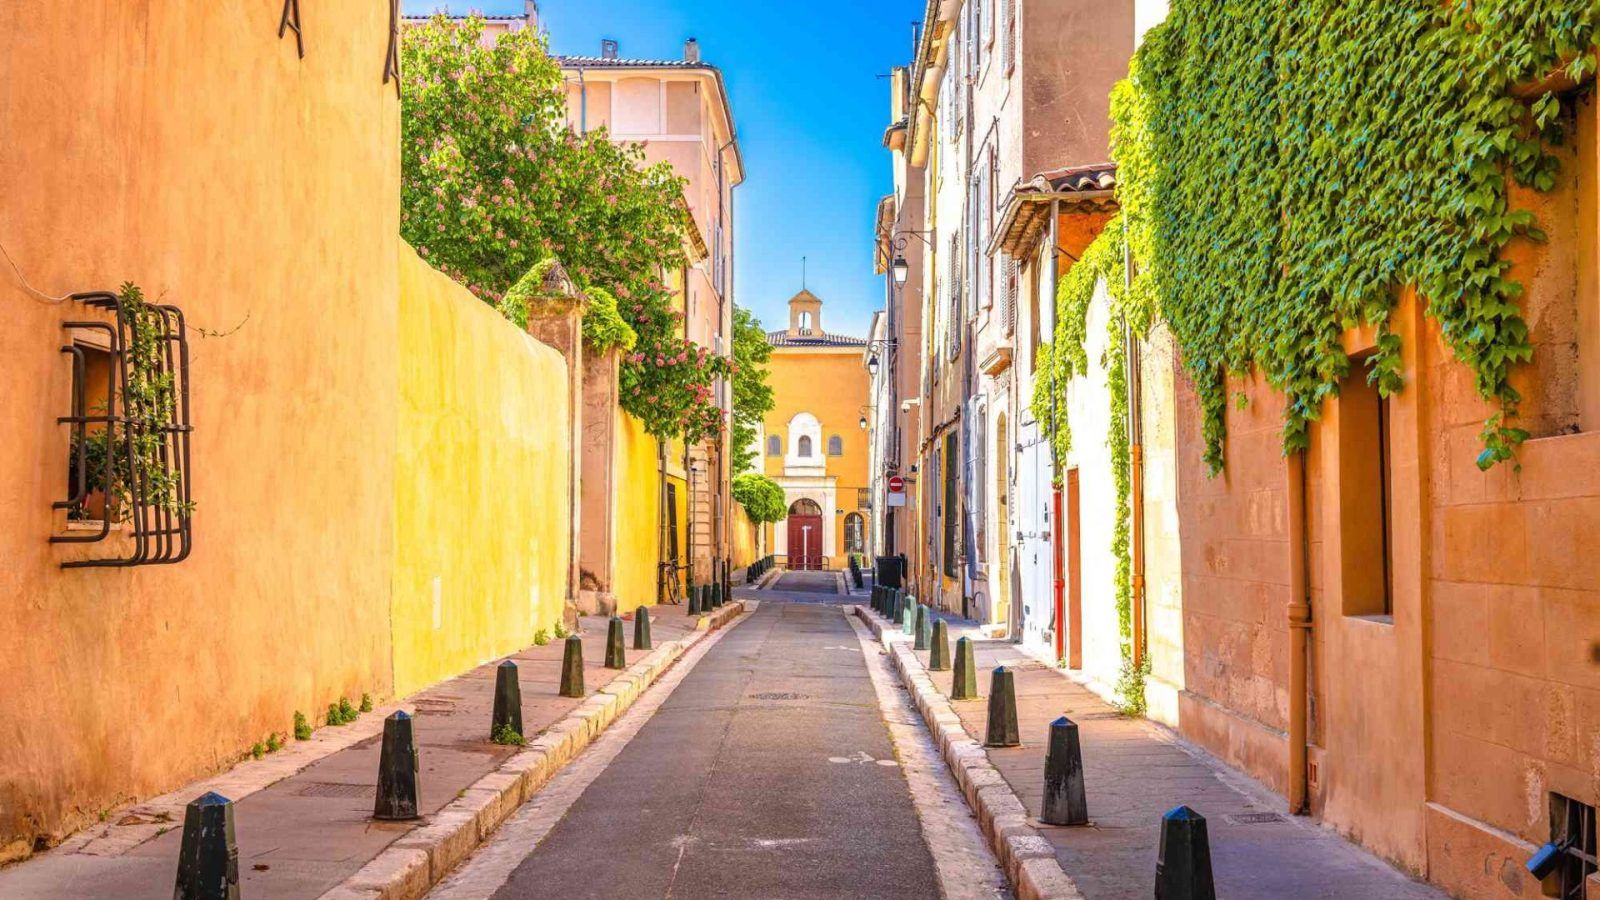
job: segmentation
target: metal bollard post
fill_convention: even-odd
[[[950,668],[948,632],[947,622],[940,620],[933,623],[932,634],[932,641],[929,651],[929,663],[928,667],[930,671],[944,671]]]
[[[688,595],[687,614],[691,616],[698,616],[702,611],[701,606],[700,587],[691,585],[688,589]]]
[[[933,617],[930,606],[919,604],[917,608],[918,612],[915,627],[914,650],[928,650],[931,642],[931,621]]]
[[[509,729],[519,735],[523,735],[522,702],[517,664],[510,660],[505,660],[497,667],[495,690],[490,732],[491,740],[503,729]]]
[[[1085,785],[1078,726],[1063,715],[1051,723],[1047,748],[1043,802],[1040,820],[1049,825],[1084,825],[1088,823]]]
[[[237,850],[232,801],[214,792],[209,792],[192,801],[186,806],[173,900],[237,900],[240,896]]]
[[[975,662],[971,637],[961,637],[956,644],[955,663],[951,696],[951,700],[969,700],[978,698],[975,669]]]
[[[604,659],[604,667],[612,669],[621,669],[626,668],[624,643],[624,626],[620,617],[613,615],[608,622],[607,644]]]
[[[651,622],[648,608],[641,606],[635,612],[633,635],[633,650],[653,650],[653,642],[651,632]]]
[[[1216,895],[1210,857],[1206,820],[1202,815],[1183,804],[1163,815],[1154,897],[1158,900],[1215,900]]]
[[[572,698],[582,698],[585,694],[581,638],[576,634],[567,636],[565,643],[561,679],[559,689],[560,696]]]
[[[418,782],[419,762],[414,736],[412,717],[403,711],[397,711],[385,719],[382,739],[376,798],[373,817],[380,820],[411,820],[419,817],[418,800],[420,793]]]
[[[1014,674],[1003,665],[993,669],[988,706],[985,746],[999,748],[1021,746],[1015,696]]]

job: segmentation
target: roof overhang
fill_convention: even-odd
[[[1117,209],[1115,194],[1116,164],[1104,163],[1045,172],[1013,186],[1006,196],[999,221],[986,250],[991,255],[1002,251],[1013,258],[1023,258],[1048,224],[1052,208],[1071,214],[1112,212]]]

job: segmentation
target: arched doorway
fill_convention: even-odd
[[[794,502],[789,509],[787,520],[787,535],[788,567],[792,570],[821,570],[823,562],[823,526],[822,511],[816,502],[809,499],[801,499]]]

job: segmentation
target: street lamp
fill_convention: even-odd
[[[867,429],[868,425],[868,420],[867,416],[863,414],[858,421],[859,427],[863,430]]]
[[[898,286],[903,287],[907,282],[909,275],[909,265],[903,255],[897,254],[891,263],[894,280]]]
[[[874,353],[869,356],[867,363],[868,373],[874,376],[877,374],[879,363],[878,357],[876,353]]]

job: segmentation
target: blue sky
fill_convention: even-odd
[[[888,83],[884,75],[911,56],[911,22],[921,17],[923,0],[870,0],[832,5],[810,12],[802,5],[774,0],[540,0],[540,14],[555,53],[597,55],[602,37],[618,40],[624,57],[679,58],[685,38],[698,38],[704,60],[721,68],[727,81],[748,178],[736,193],[736,288],[738,304],[753,309],[770,330],[786,323],[786,300],[801,287],[801,256],[807,257],[807,286],[825,301],[823,325],[829,331],[864,335],[873,310],[882,306],[883,281],[872,272],[872,224],[877,200],[892,189],[890,161],[880,139],[888,121]],[[521,14],[523,0],[447,0],[451,13]],[[403,0],[406,14],[424,14],[447,4],[445,0]]]

